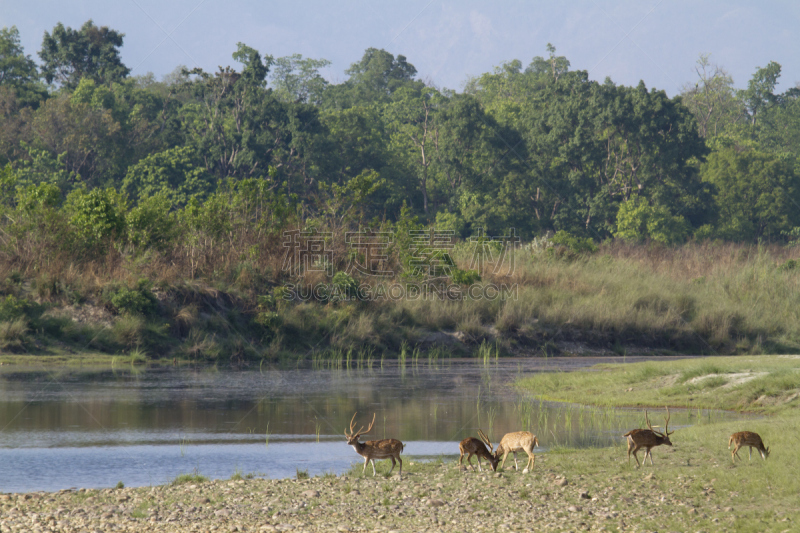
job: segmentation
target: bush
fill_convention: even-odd
[[[334,274],[332,282],[331,293],[329,296],[330,300],[335,301],[358,299],[358,283],[352,276],[345,272],[341,271]]]
[[[553,244],[566,247],[569,251],[575,254],[591,254],[596,252],[598,248],[590,237],[579,237],[560,229],[550,240]]]
[[[659,205],[651,206],[646,199],[638,196],[634,196],[620,205],[617,217],[617,230],[615,237],[633,241],[642,241],[648,238],[667,245],[683,242],[689,234],[691,228],[682,216],[672,214],[667,207]]]
[[[127,287],[120,288],[110,294],[108,301],[118,313],[122,314],[141,315],[148,315],[154,313],[157,307],[158,302],[155,296],[150,289],[151,285],[149,280],[143,279],[137,283],[135,288],[131,289]]]
[[[479,272],[472,270],[462,270],[454,266],[451,270],[451,280],[455,283],[461,285],[470,286],[482,280]]]
[[[12,321],[25,315],[30,304],[27,300],[18,298],[12,295],[8,295],[5,299],[0,299],[0,321]]]

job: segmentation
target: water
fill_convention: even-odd
[[[121,368],[101,370],[0,368],[0,491],[9,492],[115,486],[120,480],[127,486],[165,484],[180,474],[196,472],[211,478],[226,478],[237,472],[273,478],[293,477],[301,470],[312,476],[330,472],[339,474],[364,460],[345,444],[344,433],[356,411],[356,428],[369,425],[375,413],[375,424],[367,439],[400,438],[406,445],[403,457],[410,461],[458,455],[458,441],[483,429],[496,445],[505,431],[530,430],[537,434],[543,451],[555,445],[584,447],[622,444],[621,433],[644,424],[641,410],[599,409],[541,402],[514,389],[510,383],[529,372],[573,370],[601,362],[617,362],[615,358],[553,358],[522,360],[502,360],[486,365],[474,360],[452,360],[431,364],[388,365],[346,369],[276,369],[223,371],[215,368]],[[671,428],[678,428],[708,417],[716,419],[735,415],[717,412],[673,411]],[[660,414],[651,412],[651,423],[660,424]]]

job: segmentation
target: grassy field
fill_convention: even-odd
[[[650,419],[653,424],[663,424],[664,406],[739,410],[764,414],[746,422],[715,422],[712,418],[687,428],[673,428],[672,447],[654,447],[655,466],[638,469],[627,464],[625,439],[613,448],[594,450],[566,450],[547,456],[547,465],[572,476],[587,476],[595,484],[631,484],[652,495],[655,502],[679,503],[677,514],[651,520],[644,519],[637,525],[656,530],[683,530],[690,523],[692,528],[718,530],[725,526],[734,531],[793,531],[800,514],[795,503],[800,487],[800,458],[796,452],[800,444],[800,356],[742,356],[720,357],[622,365],[598,365],[587,370],[568,373],[540,374],[520,380],[518,386],[543,399],[609,406],[652,406]],[[766,462],[756,453],[751,461],[747,459],[748,452],[738,452],[744,460],[733,463],[727,447],[730,434],[741,430],[757,431],[771,451]],[[686,521],[690,508],[700,509],[688,518],[698,520],[697,524]],[[652,478],[641,478],[646,473],[653,473]]]

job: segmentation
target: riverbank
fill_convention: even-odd
[[[793,531],[800,516],[795,504],[797,487],[784,485],[776,477],[779,470],[790,469],[787,450],[779,451],[765,463],[759,458],[732,466],[724,445],[730,428],[710,428],[708,446],[698,446],[678,431],[675,447],[654,449],[655,466],[638,469],[628,464],[623,446],[596,450],[566,450],[539,456],[533,473],[523,474],[510,469],[497,474],[462,469],[452,461],[425,463],[406,460],[402,479],[362,476],[359,464],[347,475],[285,480],[248,479],[204,481],[187,476],[179,483],[168,486],[6,495],[0,496],[3,518],[0,532],[45,529],[64,532],[89,530],[140,531],[467,531],[535,530],[540,531]],[[389,468],[379,464],[381,473]]]
[[[627,456],[624,438],[608,448],[573,449],[554,447],[545,433],[538,436],[549,452],[537,455],[535,470],[527,475],[514,470],[510,461],[499,474],[466,470],[450,456],[431,463],[405,457],[402,479],[383,476],[389,469],[388,461],[378,462],[378,476],[362,475],[362,466],[353,453],[354,468],[341,476],[330,474],[308,479],[304,472],[297,472],[295,479],[257,479],[237,473],[232,479],[208,481],[196,475],[181,476],[165,486],[0,495],[0,532],[48,529],[55,531],[466,531],[536,530],[541,531],[794,531],[800,516],[795,497],[800,491],[800,460],[795,452],[800,423],[795,396],[799,359],[779,356],[722,358],[596,366],[582,371],[538,374],[519,382],[533,391],[559,376],[563,400],[578,402],[581,386],[587,389],[586,401],[599,398],[606,389],[604,405],[631,405],[630,394],[637,390],[638,405],[651,407],[650,421],[662,425],[664,398],[669,391],[686,392],[700,405],[713,400],[727,409],[745,408],[765,414],[750,420],[721,421],[713,416],[698,416],[691,427],[670,426],[673,445],[653,448],[653,465],[638,467]],[[749,461],[746,449],[739,452],[743,460],[733,463],[727,446],[729,434],[743,430],[758,431],[771,451],[766,462],[757,454]],[[783,398],[783,402],[745,402],[756,393],[767,398]],[[755,378],[740,380],[747,364]],[[716,387],[697,385],[714,378]]]
[[[232,364],[308,360],[340,363],[383,359],[516,356],[798,353],[800,349],[800,312],[796,304],[800,288],[800,271],[794,258],[795,248],[704,243],[671,248],[619,243],[602,244],[597,250],[576,252],[565,247],[527,245],[517,251],[513,269],[479,275],[469,271],[473,255],[466,242],[453,249],[456,278],[421,279],[356,277],[341,271],[330,279],[323,275],[292,279],[271,267],[271,275],[254,276],[250,269],[218,270],[189,280],[157,262],[130,262],[122,255],[114,262],[44,272],[34,269],[25,272],[0,263],[0,352],[6,359],[48,356],[73,364],[88,352],[138,364],[158,360]],[[359,286],[383,297],[342,300],[338,297]],[[314,286],[326,287],[319,294],[308,291]],[[385,295],[406,294],[402,299]]]

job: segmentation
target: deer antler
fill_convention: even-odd
[[[344,433],[344,435],[348,438],[352,435],[353,427],[353,423],[357,412],[355,412],[351,420],[350,427],[350,432],[349,434],[347,428],[345,428]]]
[[[488,446],[490,451],[492,451],[493,447],[493,446],[489,439],[481,429],[478,429],[478,432],[479,436],[484,443]]]
[[[374,413],[372,422],[370,424],[368,428],[364,431],[363,432],[364,433],[369,433],[371,430],[374,424],[376,416],[376,413]],[[360,435],[362,433],[361,429],[359,432]]]
[[[666,406],[667,414],[667,416],[665,420],[665,436],[667,436],[674,432],[668,432],[668,424],[671,416],[669,412],[668,406]]]
[[[651,431],[655,431],[649,421],[647,409],[645,413],[646,423],[648,427]]]

